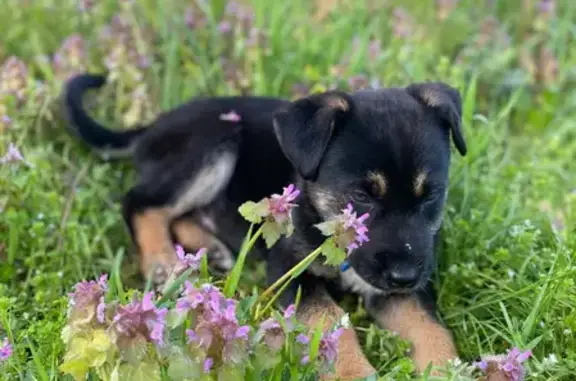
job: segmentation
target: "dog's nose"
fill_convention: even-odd
[[[391,288],[409,288],[413,287],[418,283],[420,272],[417,266],[404,266],[400,267],[391,268],[387,275],[387,280]]]

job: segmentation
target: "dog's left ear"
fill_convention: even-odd
[[[344,123],[347,117],[351,113],[352,101],[346,93],[338,91],[330,91],[313,95],[296,101],[286,107],[275,112],[273,119],[275,133],[283,152],[299,174],[306,180],[312,180],[316,177],[318,168],[335,130]]]
[[[451,132],[453,141],[457,149],[462,156],[466,156],[467,150],[466,143],[462,131],[462,103],[460,93],[455,89],[441,82],[432,82],[428,83],[412,84],[406,88],[407,92],[412,96],[422,102],[425,106],[435,110],[439,117],[449,125]]]

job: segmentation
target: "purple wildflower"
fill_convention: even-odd
[[[553,15],[555,12],[556,7],[556,3],[555,0],[540,0],[538,4],[538,10],[541,15],[545,17],[549,17]]]
[[[286,334],[294,330],[295,324],[294,320],[295,316],[295,305],[292,304],[286,308],[283,315],[284,321],[284,327],[274,318],[267,319],[261,323],[256,335],[258,341],[263,340],[266,346],[274,350],[278,350],[283,346],[286,336]]]
[[[358,248],[364,243],[369,241],[367,234],[368,233],[368,229],[364,223],[369,217],[368,213],[363,214],[362,216],[358,217],[351,204],[348,204],[346,208],[342,210],[343,213],[332,220],[316,225],[322,232],[325,236],[333,236],[337,247],[342,248],[346,248],[348,255],[354,250]]]
[[[58,77],[63,80],[66,80],[84,70],[87,53],[87,43],[80,34],[73,34],[64,40],[64,41],[53,57],[53,61],[54,69]]]
[[[8,115],[2,115],[0,118],[0,132],[5,128],[9,128],[12,123],[12,121]]]
[[[20,150],[12,143],[10,143],[7,151],[5,155],[1,157],[0,158],[0,164],[5,164],[7,163],[20,161],[23,162],[25,161],[23,156]]]
[[[211,285],[207,284],[197,289],[187,282],[182,296],[177,302],[177,310],[181,313],[195,312],[196,326],[192,329],[187,330],[188,343],[197,345],[209,353],[216,354],[220,353],[220,357],[225,361],[230,361],[234,362],[245,354],[250,330],[249,326],[240,326],[236,316],[237,301],[231,299],[227,299],[218,289]]]
[[[273,194],[268,201],[268,208],[269,214],[273,217],[275,221],[279,223],[283,223],[289,219],[290,215],[290,211],[297,205],[292,202],[299,196],[300,192],[292,183],[288,187],[284,187],[282,195]]]
[[[7,360],[12,356],[13,350],[12,346],[7,338],[5,338],[1,346],[0,347],[0,362],[3,362]]]
[[[168,311],[166,308],[157,308],[154,304],[152,300],[154,293],[150,292],[146,294],[140,302],[136,297],[127,305],[118,307],[117,311],[112,323],[115,331],[121,338],[134,339],[144,338],[159,345],[163,345],[164,341],[164,330],[166,323],[166,315]]]
[[[343,332],[343,328],[339,328],[334,331],[330,333],[325,333],[321,336],[319,350],[318,354],[321,361],[331,364],[336,360],[338,352],[338,341],[340,337]]]
[[[87,323],[92,322],[95,316],[98,323],[104,323],[105,319],[105,313],[106,305],[104,299],[104,297],[108,289],[107,274],[102,274],[97,282],[95,280],[78,282],[74,287],[74,292],[69,294],[69,313],[72,320],[76,320]]]
[[[192,7],[188,7],[185,9],[184,18],[186,26],[190,29],[195,29],[196,25],[195,11]]]
[[[4,63],[0,69],[0,94],[3,93],[16,96],[17,100],[23,100],[29,83],[29,73],[26,64],[16,56],[10,56]]]
[[[232,30],[232,24],[228,21],[223,21],[219,23],[217,28],[220,33],[225,34],[230,33]]]
[[[206,248],[202,248],[195,253],[197,254],[189,254],[185,252],[182,246],[176,244],[176,253],[179,261],[176,265],[174,269],[175,275],[178,276],[183,273],[189,269],[196,271],[200,268],[201,261],[207,250]]]
[[[296,338],[296,341],[301,344],[304,345],[308,345],[310,341],[310,340],[307,336],[303,334],[299,334]]]
[[[210,371],[212,367],[214,362],[212,358],[211,357],[207,357],[204,362],[203,368],[204,372],[204,373],[208,374]]]
[[[220,115],[220,120],[224,121],[228,121],[237,123],[241,121],[241,116],[238,114],[233,110],[227,113],[224,113]]]
[[[525,370],[522,364],[532,355],[531,351],[522,352],[516,347],[511,350],[509,350],[507,355],[490,356],[486,356],[479,362],[474,364],[487,375],[493,374],[504,373],[510,381],[520,381],[524,380]]]

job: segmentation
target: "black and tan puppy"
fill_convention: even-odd
[[[98,150],[133,157],[139,180],[124,199],[124,216],[139,250],[143,273],[161,277],[174,262],[173,239],[190,250],[209,246],[216,254],[211,261],[223,270],[229,269],[247,228],[237,211],[238,206],[248,200],[258,201],[294,181],[302,191],[294,214],[295,234],[281,240],[269,253],[261,250],[266,259],[270,281],[275,280],[323,241],[321,234],[313,225],[339,214],[349,201],[359,213],[369,212],[369,241],[349,256],[350,268],[345,271],[316,262],[283,296],[282,303],[292,303],[298,285],[305,291],[299,314],[306,323],[315,324],[324,314],[335,321],[344,313],[331,296],[334,290],[356,292],[364,297],[369,311],[377,322],[413,343],[412,355],[420,372],[431,363],[440,365],[457,356],[451,334],[436,321],[435,300],[430,279],[435,262],[435,242],[440,226],[448,189],[451,137],[460,153],[465,156],[466,148],[461,129],[461,99],[456,90],[442,83],[413,84],[405,88],[390,88],[352,93],[334,91],[313,95],[293,102],[259,97],[227,97],[196,99],[160,116],[149,126],[127,131],[110,131],[91,119],[82,108],[82,96],[89,89],[101,87],[106,80],[100,76],[80,75],[69,82],[64,96],[67,116],[76,133],[88,144]],[[348,329],[341,339],[335,377],[347,381],[376,372],[362,353],[353,329]],[[242,120],[234,122],[220,116],[235,111]]]

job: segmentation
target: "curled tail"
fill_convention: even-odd
[[[63,102],[64,112],[72,130],[87,144],[99,152],[105,157],[126,157],[131,155],[137,138],[145,132],[147,128],[140,128],[125,130],[115,131],[108,129],[91,118],[83,107],[82,99],[85,92],[91,89],[97,89],[103,86],[106,80],[104,76],[88,74],[82,74],[72,78],[66,85]]]

